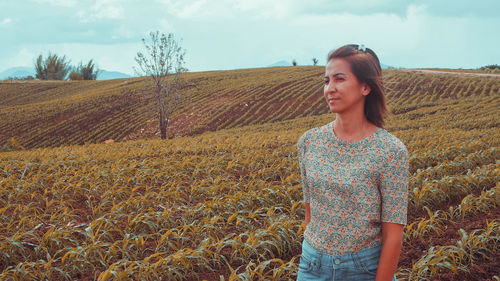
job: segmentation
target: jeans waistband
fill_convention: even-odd
[[[307,242],[304,238],[302,246],[302,250],[303,254],[311,256],[316,256],[320,259],[320,263],[326,265],[339,265],[345,263],[354,262],[354,258],[375,258],[379,256],[381,251],[382,245],[380,245],[373,247],[360,250],[361,251],[347,253],[338,255],[332,255],[324,253],[319,252],[307,243]]]

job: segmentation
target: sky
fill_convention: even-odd
[[[138,51],[144,51],[142,38],[148,39],[149,33],[157,30],[161,33],[172,33],[186,51],[186,66],[190,72],[264,67],[283,60],[290,63],[295,59],[298,65],[312,65],[312,58],[317,58],[320,65],[325,65],[328,52],[345,44],[363,44],[375,51],[383,64],[395,67],[416,68],[477,68],[485,65],[500,64],[500,0],[494,0],[233,0],[0,0],[0,72],[12,67],[33,66],[35,60],[41,53],[45,58],[49,52],[66,56],[73,65],[93,59],[99,68],[134,75],[137,64],[134,59]]]

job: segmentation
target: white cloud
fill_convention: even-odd
[[[98,67],[108,70],[118,71],[129,74],[133,74],[132,66],[135,65],[134,57],[141,44],[128,44],[106,45],[88,44],[68,43],[66,44],[56,44],[40,45],[36,44],[23,46],[7,60],[7,65],[18,66],[33,66],[34,60],[41,54],[45,57],[49,52],[61,56],[65,55],[67,59],[71,60],[71,64],[75,65],[81,62],[86,63],[92,58]]]
[[[12,22],[12,19],[10,18],[4,18],[4,19],[0,21],[0,26],[4,26],[7,25]]]
[[[27,47],[23,47],[19,49],[18,48],[17,53],[11,55],[7,61],[6,62],[7,65],[16,66],[32,66],[34,62],[34,59],[41,53],[36,53],[37,51],[32,48]]]
[[[311,42],[310,48],[315,48],[312,46],[322,46],[323,57],[332,49],[345,44],[354,43],[359,43],[371,48],[376,51],[383,52],[384,48],[390,50],[412,49],[417,45],[419,30],[421,27],[421,23],[419,19],[422,13],[422,9],[416,6],[410,6],[405,17],[400,17],[394,14],[388,14],[378,13],[367,15],[363,15],[344,13],[336,14],[332,13],[322,15],[318,14],[312,15],[301,15],[290,21],[290,29],[293,29],[296,33],[294,45],[306,45],[302,42]],[[321,48],[316,47],[317,51]]]
[[[296,11],[297,1],[289,0],[276,1],[258,0],[238,0],[235,4],[235,9],[240,11],[247,12],[252,12],[257,18],[264,19],[276,19],[280,20],[288,18],[292,16]]]
[[[101,19],[111,19],[113,20],[124,19],[125,13],[125,9],[123,6],[123,2],[118,0],[97,0],[93,6],[88,9],[77,12],[77,16],[79,17],[82,22],[92,22]]]
[[[201,13],[208,10],[207,8],[206,10],[206,5],[208,4],[206,0],[198,0],[191,3],[189,3],[179,7],[176,12],[177,12],[177,16],[180,18],[191,18],[195,17]]]
[[[95,9],[96,11],[95,17],[101,19],[119,19],[123,18],[124,10],[122,7],[105,6],[105,7]]]
[[[156,0],[163,8],[165,12],[177,18],[182,19],[186,19],[217,18],[217,16],[223,16],[228,14],[223,11],[227,10],[227,6],[221,5],[222,1],[218,1],[196,0],[187,1],[175,0]]]
[[[254,0],[162,0],[148,1],[126,0],[87,0],[75,1],[65,0],[21,0],[8,2],[2,8],[4,18],[0,17],[1,36],[9,45],[3,47],[0,65],[5,68],[21,65],[32,65],[33,57],[49,51],[66,55],[76,62],[93,58],[105,69],[131,72],[136,51],[142,46],[140,39],[148,36],[149,31],[175,32],[176,38],[182,38],[186,53],[186,61],[191,71],[265,66],[280,60],[297,60],[300,65],[312,63],[311,58],[317,57],[321,65],[331,49],[347,43],[362,43],[374,50],[385,64],[407,67],[471,67],[499,63],[500,55],[496,48],[500,43],[497,30],[500,25],[500,18],[489,16],[496,11],[495,7],[487,8],[485,3],[492,3],[498,0],[484,0],[467,11],[469,1],[433,0],[370,0],[366,1],[332,0],[286,0],[276,1]],[[137,43],[137,48],[129,48],[133,43]]]
[[[162,0],[158,0],[158,1],[163,7],[165,12],[171,15],[176,15],[174,16],[182,18],[184,17],[180,15],[188,15],[189,13],[184,11],[192,10],[194,9],[189,7],[193,6],[193,4],[187,1],[182,1]]]
[[[115,29],[111,37],[113,40],[124,39],[131,39],[135,37],[135,33],[129,28],[127,24],[122,24],[117,28]]]
[[[431,11],[432,7],[425,5],[418,8],[413,15],[418,25],[418,29],[410,30],[409,34],[414,37],[412,48],[401,48],[398,52],[399,60],[406,62],[406,66],[411,67],[424,67],[475,68],[487,64],[497,63],[500,59],[498,51],[498,36],[492,36],[495,32],[495,26],[500,27],[500,18],[485,18],[470,15],[468,16],[457,15],[451,16],[441,16],[437,15]]]
[[[55,6],[68,7],[72,7],[78,2],[75,0],[33,0],[34,2],[44,4],[49,4]]]
[[[97,0],[96,3],[92,9],[96,14],[96,18],[105,19],[119,19],[123,18],[124,14],[124,9],[122,5],[122,2],[118,0]]]
[[[167,33],[173,32],[174,33],[176,29],[175,28],[168,20],[164,19],[160,19],[159,22],[160,30],[164,30]]]
[[[307,2],[296,0],[283,0],[279,1],[257,0],[214,0],[210,1],[204,0],[156,0],[163,6],[165,11],[176,18],[183,19],[189,19],[193,20],[208,19],[212,21],[234,19],[245,17],[252,17],[258,19],[286,19],[291,17],[304,6],[308,3]]]

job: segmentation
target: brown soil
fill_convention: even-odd
[[[500,78],[500,74],[484,73],[480,73],[462,72],[442,71],[437,70],[417,69],[401,69],[401,71],[410,72],[419,72],[431,74],[447,74],[459,76],[483,77],[493,77]]]
[[[50,125],[54,125],[58,123],[62,122],[72,117],[77,114],[75,112],[69,111],[71,112],[66,112],[58,115],[51,120],[49,122]]]
[[[468,233],[475,229],[481,229],[485,227],[487,221],[491,221],[500,217],[500,206],[487,213],[479,214],[466,218],[460,221],[446,225],[443,233],[439,235],[434,234],[433,236],[425,237],[423,241],[416,239],[412,240],[409,244],[405,243],[402,250],[398,266],[401,268],[411,268],[412,264],[416,262],[430,247],[440,245],[454,245],[460,237],[458,230],[463,229]],[[450,271],[445,271],[437,276],[433,280],[487,280],[495,275],[500,275],[499,256],[500,252],[495,252],[492,260],[483,260],[477,265],[470,266],[468,272],[457,275]]]

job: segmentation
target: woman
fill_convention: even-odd
[[[380,63],[375,53],[370,49],[352,45],[345,45],[329,54],[325,74],[324,96],[331,112],[336,113],[335,120],[323,126],[310,129],[300,137],[297,144],[306,213],[305,218],[306,226],[297,280],[368,280],[385,281],[395,280],[395,274],[402,245],[403,231],[407,214],[408,154],[405,146],[400,140],[383,129],[384,118],[387,113]]]

